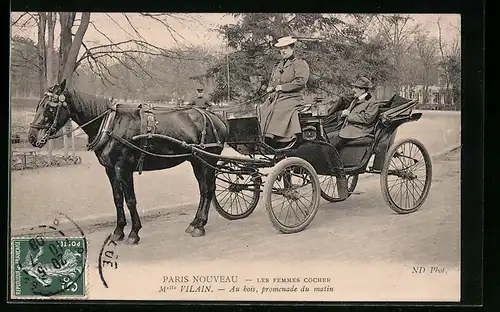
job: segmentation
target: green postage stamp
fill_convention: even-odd
[[[12,263],[13,273],[12,279],[13,283],[13,298],[25,299],[50,298],[78,298],[82,299],[86,298],[87,292],[86,259],[87,249],[86,242],[84,237],[48,237],[37,236],[26,238],[12,238],[13,259]]]

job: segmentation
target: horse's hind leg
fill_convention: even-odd
[[[203,178],[203,164],[197,160],[193,160],[195,161],[191,161],[192,167],[196,178],[198,182],[200,197],[198,206],[196,214],[193,220],[186,229],[185,232],[194,236],[204,236],[204,230],[201,234],[198,229],[195,231],[198,233],[193,233],[200,223],[200,217],[202,209],[205,203],[205,199],[204,192],[205,194],[204,185],[202,182]]]
[[[199,185],[200,193],[200,203],[195,217],[193,221],[187,229],[193,228],[190,232],[193,237],[205,236],[205,231],[204,226],[207,224],[208,220],[209,209],[215,192],[215,170],[204,164],[198,161],[193,162],[193,166],[197,180]]]
[[[109,179],[111,185],[117,216],[117,224],[115,229],[110,239],[114,241],[121,241],[124,237],[124,228],[126,225],[126,221],[124,209],[124,200],[123,193],[121,189],[120,184],[116,176],[114,168],[106,168],[106,173]]]
[[[140,238],[138,234],[139,231],[142,227],[139,215],[137,211],[136,203],[137,204],[134,188],[133,175],[133,170],[132,170],[120,162],[115,165],[115,170],[118,180],[119,181],[125,197],[125,201],[129,210],[132,222],[132,228],[129,234],[127,239],[127,243],[132,244],[136,244],[139,242]]]

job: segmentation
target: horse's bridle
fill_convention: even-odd
[[[57,108],[51,125],[46,125],[31,123],[29,128],[38,129],[48,129],[44,135],[36,144],[45,144],[49,138],[51,136],[55,134],[57,130],[56,129],[57,124],[62,108],[66,109],[69,114],[69,109],[67,104],[65,100],[67,100],[63,94],[59,95],[55,94],[51,92],[45,92],[44,96],[40,102],[37,110],[39,109],[41,104],[48,98],[48,103],[47,103],[50,107]]]

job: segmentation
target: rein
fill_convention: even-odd
[[[260,96],[253,98],[247,101],[240,104],[241,105],[245,105],[252,102],[260,99],[269,94],[273,93],[275,91],[270,91],[265,93]]]
[[[78,126],[71,130],[57,135],[50,136],[46,139],[55,139],[71,133],[92,123],[107,114],[113,109],[110,108],[96,117],[87,122],[83,124]]]

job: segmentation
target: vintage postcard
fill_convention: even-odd
[[[461,16],[457,14],[168,13],[11,12],[11,86],[10,293],[12,299],[27,301],[46,299],[69,300],[125,300],[387,302],[459,302],[461,298],[461,49]]]

